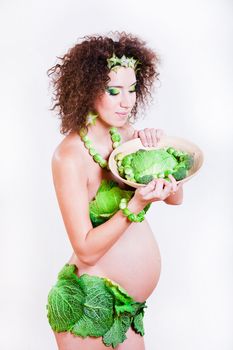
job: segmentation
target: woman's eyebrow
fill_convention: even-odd
[[[125,88],[123,86],[115,85],[110,85],[107,87],[114,87],[121,88]],[[128,87],[130,87],[136,84],[138,82],[135,82]]]

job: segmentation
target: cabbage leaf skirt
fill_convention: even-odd
[[[126,333],[130,326],[137,333],[143,336],[144,334],[143,319],[146,302],[136,302],[121,286],[109,279],[101,277],[84,274],[78,277],[76,273],[77,265],[68,263],[59,271],[57,282],[50,290],[48,296],[48,301],[46,307],[48,320],[51,327],[54,331],[59,332],[69,331],[76,336],[84,338],[88,336],[95,337],[102,337],[102,340],[105,345],[115,347],[126,339]]]

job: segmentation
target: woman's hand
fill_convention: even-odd
[[[129,204],[131,204],[129,208],[130,210],[130,207],[135,208],[137,208],[137,210],[141,210],[148,204],[157,201],[163,201],[171,195],[177,194],[176,193],[181,185],[177,185],[177,183],[175,179],[172,175],[169,175],[171,182],[166,181],[166,180],[161,178],[152,180],[149,184],[143,187],[137,188],[134,194],[134,195]]]
[[[133,138],[140,138],[141,141],[144,147],[156,147],[157,143],[160,141],[161,137],[165,135],[164,131],[161,129],[150,128],[146,128],[143,130],[135,130],[133,134]]]
[[[177,191],[174,193],[173,193],[164,200],[165,203],[171,205],[177,205],[182,204],[183,200],[183,183],[179,183],[177,186]]]

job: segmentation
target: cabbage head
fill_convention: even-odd
[[[150,150],[140,149],[134,153],[123,156],[122,153],[118,153],[115,158],[120,176],[128,180],[139,183],[146,184],[153,180],[155,178],[163,178],[170,181],[168,175],[172,174],[177,181],[182,179],[186,177],[188,170],[192,168],[193,162],[193,156],[185,152],[178,151],[171,147],[166,149],[162,149]]]

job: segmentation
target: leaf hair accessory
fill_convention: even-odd
[[[124,55],[120,58],[115,55],[115,53],[113,53],[113,55],[111,58],[107,59],[108,65],[108,69],[116,71],[120,67],[132,68],[133,69],[136,71],[140,69],[136,67],[140,64],[139,60],[137,60],[132,57],[127,57]]]

